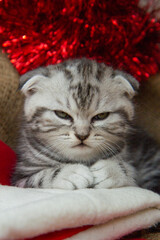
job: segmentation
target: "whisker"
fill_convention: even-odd
[[[112,144],[112,146],[117,147],[117,150],[120,150],[121,148],[117,143],[110,140],[107,140],[107,142]]]
[[[104,149],[105,148],[107,148],[107,150],[108,150],[113,154],[111,155],[115,155],[116,151],[115,153],[114,149],[112,149],[112,146],[108,144],[103,144]]]

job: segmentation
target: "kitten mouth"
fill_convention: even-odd
[[[85,147],[90,147],[88,145],[82,142],[81,143],[74,146],[73,147],[73,148],[78,147],[84,148]]]

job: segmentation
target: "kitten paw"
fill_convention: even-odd
[[[77,164],[69,165],[69,164],[64,167],[63,167],[54,180],[52,184],[52,186],[53,188],[66,189],[70,190],[87,188],[93,185],[93,175],[89,169],[89,168],[83,165]]]
[[[94,178],[94,188],[114,188],[126,186],[134,186],[136,185],[133,177],[134,175],[134,171],[131,166],[125,163],[120,163],[120,162],[113,159],[114,160],[100,160],[95,163],[90,169],[93,174]]]

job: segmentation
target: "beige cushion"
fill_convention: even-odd
[[[9,145],[12,146],[14,145],[15,139],[17,132],[17,117],[20,111],[22,103],[22,98],[21,94],[17,91],[19,83],[19,76],[17,72],[10,62],[7,58],[7,56],[1,53],[0,54],[0,139]]]
[[[142,84],[140,90],[139,94],[137,98],[137,120],[138,124],[146,129],[152,136],[154,138],[160,143],[160,73],[152,77],[146,82]]]

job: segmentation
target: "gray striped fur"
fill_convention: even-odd
[[[23,75],[20,80],[20,88],[25,96],[23,115],[21,128],[17,150],[18,160],[12,179],[13,185],[24,187],[51,188],[77,189],[82,188],[109,188],[138,185],[155,191],[159,191],[159,175],[160,171],[158,163],[160,154],[158,149],[150,148],[144,151],[141,145],[135,147],[133,143],[138,137],[132,129],[132,124],[134,116],[134,107],[132,100],[138,89],[138,82],[131,76],[126,73],[115,70],[103,63],[98,63],[95,61],[83,58],[81,59],[69,60],[56,65],[52,65],[34,70]]]

